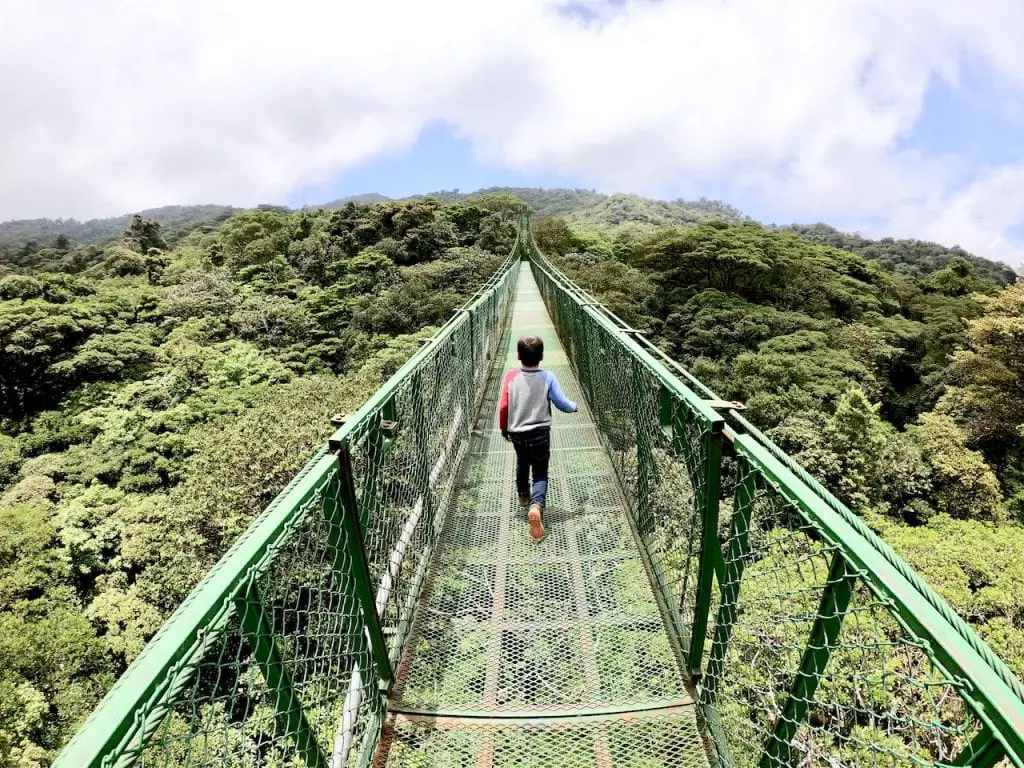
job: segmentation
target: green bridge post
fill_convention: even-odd
[[[651,492],[654,486],[652,476],[655,470],[651,447],[650,436],[641,415],[641,409],[636,406],[640,403],[635,403],[633,409],[633,418],[636,434],[636,444],[638,496],[636,515],[637,531],[642,538],[650,532],[652,525],[652,512],[650,502]],[[634,391],[644,392],[643,380],[638,359],[634,359],[630,373]]]
[[[359,517],[358,506],[354,491],[354,483],[350,450],[346,442],[338,451],[337,456],[339,467],[339,491],[336,503],[329,503],[326,498],[323,507],[330,530],[328,543],[334,555],[335,569],[340,573],[351,573],[364,622],[369,638],[371,651],[381,680],[391,682],[392,674],[387,645],[375,603],[374,588],[369,570]],[[344,556],[338,540],[343,534],[345,547],[351,569],[345,567]]]
[[[715,631],[706,674],[702,680],[700,700],[702,711],[707,722],[722,768],[732,768],[732,761],[727,738],[719,722],[716,709],[718,691],[724,674],[726,653],[737,614],[740,587],[747,558],[750,552],[749,539],[750,522],[757,490],[757,477],[751,470],[745,458],[739,457],[737,472],[741,479],[735,490],[729,543],[724,565],[724,576],[721,583],[721,598],[715,622]]]
[[[721,547],[718,540],[718,527],[722,446],[723,439],[722,430],[724,425],[720,422],[711,425],[711,429],[705,434],[703,490],[698,497],[703,520],[701,555],[699,563],[696,603],[689,650],[689,672],[692,678],[699,679],[703,664],[703,657],[715,575],[723,573]]]
[[[430,475],[431,471],[429,451],[429,437],[427,433],[425,419],[421,417],[416,419],[414,425],[414,439],[416,450],[416,476],[423,479],[417,491],[421,494],[423,501],[423,509],[420,520],[424,521],[425,530],[430,530],[434,524],[434,507],[432,490],[430,484]],[[421,371],[417,371],[413,376],[411,384],[412,408],[417,414],[425,414],[423,394],[423,375]],[[435,393],[439,367],[435,365]]]
[[[361,501],[359,508],[361,526],[364,530],[380,511],[380,495],[379,491],[380,471],[383,462],[372,461],[367,463],[367,468],[361,485],[362,491],[360,497]],[[394,397],[383,403],[380,414],[374,417],[365,441],[366,449],[371,456],[377,456],[384,450],[385,438],[383,433],[382,422],[386,420],[394,420]]]

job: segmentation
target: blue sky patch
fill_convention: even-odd
[[[345,171],[332,183],[302,190],[288,198],[287,204],[293,206],[328,202],[345,196],[373,192],[396,198],[435,191],[458,189],[464,193],[491,186],[557,187],[588,187],[583,181],[548,173],[526,173],[483,163],[478,160],[469,141],[455,136],[450,124],[438,122],[424,128],[414,146],[405,150],[382,154]]]

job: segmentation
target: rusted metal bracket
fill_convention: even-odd
[[[703,402],[712,409],[734,410],[741,411],[746,409],[746,405],[738,401],[731,401],[712,399],[705,399]]]

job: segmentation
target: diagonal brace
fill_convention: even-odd
[[[351,457],[348,445],[343,445],[337,452],[339,467],[338,499],[334,504],[326,499],[323,507],[328,526],[328,547],[332,553],[334,568],[338,575],[340,583],[345,583],[350,576],[353,580],[372,654],[381,680],[390,682],[392,675],[387,644],[376,608],[373,585],[366,556],[355,493]],[[344,551],[340,540],[344,537]],[[349,562],[345,562],[346,554]]]
[[[273,695],[278,720],[288,736],[293,739],[299,754],[306,765],[312,768],[329,768],[329,764],[317,741],[287,670],[284,659],[275,641],[273,625],[266,616],[267,609],[258,590],[254,576],[250,576],[245,592],[236,600],[242,629],[252,649],[254,657]]]
[[[1006,755],[1005,747],[996,739],[988,728],[983,728],[968,745],[964,747],[952,762],[952,766],[962,766],[972,768],[990,768],[1003,759]]]
[[[718,534],[721,465],[723,441],[722,423],[710,424],[710,430],[704,434],[704,469],[703,486],[698,498],[703,526],[701,553],[699,563],[696,602],[689,651],[689,672],[694,679],[699,678],[703,664],[705,643],[712,598],[712,587],[717,574],[721,580],[723,561]]]
[[[805,720],[816,689],[838,639],[844,617],[851,601],[857,575],[840,552],[836,551],[833,555],[826,586],[823,592],[817,615],[805,648],[799,669],[792,683],[788,698],[762,753],[761,768],[775,768],[793,765],[792,740]]]

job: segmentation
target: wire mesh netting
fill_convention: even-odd
[[[224,605],[224,626],[204,640],[193,664],[183,666],[168,679],[170,712],[163,718],[163,701],[157,700],[152,711],[140,712],[141,718],[157,720],[155,731],[148,735],[138,764],[145,766],[252,766],[291,765],[298,756],[308,765],[324,765],[322,757],[344,739],[367,750],[375,744],[384,707],[364,634],[341,524],[329,521],[335,513],[323,514],[323,509],[338,509],[339,483],[337,470],[328,472],[309,501],[300,510],[267,555],[267,565],[244,581],[235,605]],[[348,734],[337,730],[355,669],[363,670],[357,685],[365,703]]]
[[[171,714],[148,741],[140,765],[229,766],[288,765],[298,753],[307,765],[318,765],[315,751],[332,752],[336,740],[346,737],[337,731],[353,671],[362,670],[358,687],[367,700],[348,737],[357,745],[367,735],[369,744],[375,742],[383,707],[354,595],[350,564],[342,546],[336,554],[328,543],[342,543],[344,532],[321,513],[324,506],[338,506],[338,472],[331,472],[285,536],[281,548],[271,553],[269,566],[250,583],[237,611],[217,638],[208,645],[188,685],[178,695]]]
[[[474,416],[496,349],[511,293],[510,284],[483,304],[471,323],[464,323],[436,343],[432,353],[413,374],[403,380],[373,414],[364,420],[368,427],[353,439],[351,451],[364,544],[372,581],[377,587],[375,598],[392,660],[400,658],[408,624],[443,516],[438,512],[449,504],[458,467],[469,443]]]
[[[476,768],[480,766],[515,768],[554,766],[569,768],[628,766],[647,768],[701,768],[707,765],[703,752],[693,747],[701,741],[691,713],[636,714],[628,718],[591,718],[553,720],[529,723],[506,721],[470,722],[453,718],[421,719],[399,715],[386,724],[383,743],[388,749],[388,768]]]
[[[964,681],[951,677],[934,662],[925,643],[900,625],[890,601],[871,590],[837,545],[827,543],[800,510],[794,499],[771,481],[759,466],[741,453],[724,573],[723,597],[712,633],[714,639],[701,698],[715,731],[720,757],[737,766],[789,765],[801,762],[836,765],[927,765],[952,762],[980,729],[963,698]]]
[[[537,270],[541,292],[552,314],[576,372],[585,383],[587,398],[596,415],[597,429],[641,538],[662,597],[683,649],[690,648],[694,613],[697,609],[701,547],[708,494],[713,494],[717,503],[717,491],[707,488],[711,426],[685,399],[666,389],[661,379],[587,310],[587,304],[548,277],[544,267]],[[583,470],[573,481],[585,485],[592,481],[594,471]]]

